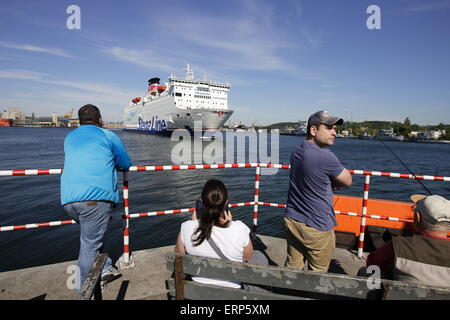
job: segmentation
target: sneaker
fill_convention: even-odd
[[[101,290],[102,295],[106,289],[107,285],[107,281],[103,280],[101,280],[100,284]]]
[[[102,283],[104,281],[105,283],[113,281],[115,279],[121,275],[121,274],[117,268],[113,266],[111,268],[104,273],[102,274],[101,279]]]
[[[103,294],[105,292],[107,285],[106,281],[102,280],[100,281],[100,285],[101,293]],[[91,298],[89,299],[91,300],[95,300],[95,294],[92,294]]]

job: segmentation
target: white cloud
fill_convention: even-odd
[[[305,28],[303,28],[300,32],[302,33],[308,42],[310,44],[314,47],[318,47],[322,45],[323,43],[323,39],[322,41],[321,37]]]
[[[66,53],[62,50],[58,48],[48,48],[40,47],[32,45],[24,44],[15,44],[3,41],[0,41],[0,46],[7,48],[21,50],[32,52],[37,52],[64,57],[69,58],[77,58],[73,56]]]
[[[17,69],[11,69],[9,70],[0,70],[0,78],[13,79],[18,79],[36,81],[41,81],[47,76],[49,76],[47,74],[35,72],[27,70]]]
[[[441,1],[427,1],[426,4],[422,4],[417,6],[411,7],[406,8],[406,12],[419,12],[436,11],[446,9],[450,9],[450,1],[448,0],[445,0]]]
[[[28,113],[37,112],[42,115],[49,115],[54,112],[65,112],[67,108],[79,107],[87,103],[92,103],[98,105],[104,111],[104,118],[108,120],[113,118],[117,121],[120,117],[122,113],[122,107],[129,102],[130,98],[138,95],[139,93],[133,90],[124,91],[123,88],[119,88],[99,83],[92,83],[61,80],[54,77],[48,74],[19,69],[14,69],[10,70],[0,70],[0,78],[9,79],[26,80],[51,85],[48,87],[42,87],[37,89],[31,86],[24,91],[14,91],[3,94],[0,100],[1,105],[11,105],[18,106]],[[75,90],[59,89],[57,86],[73,89]]]
[[[148,25],[143,24],[142,28],[151,28],[152,31],[156,25],[161,32],[152,32],[147,42],[143,40],[138,49],[134,47],[119,46],[104,48],[102,52],[117,59],[150,69],[170,72],[174,72],[187,63],[206,67],[209,73],[214,73],[220,76],[226,75],[229,71],[279,71],[296,77],[317,80],[321,77],[299,67],[288,55],[299,46],[298,35],[304,38],[303,46],[319,47],[323,42],[318,35],[307,31],[295,30],[298,26],[298,18],[295,23],[282,20],[276,14],[279,8],[272,3],[248,0],[237,3],[238,9],[231,15],[224,16],[222,12],[205,15],[198,10],[194,11],[188,7],[176,6],[169,14],[164,12],[150,17]],[[290,10],[297,18],[301,13],[302,9],[300,3],[296,1],[290,1],[283,10]]]
[[[115,58],[121,60],[140,66],[142,66],[148,69],[154,69],[169,72],[173,71],[176,64],[181,65],[175,61],[176,59],[164,56],[156,51],[151,50],[147,49],[142,49],[138,50],[119,47],[111,47],[109,48],[103,48],[103,52],[114,57]],[[161,61],[172,61],[172,64],[163,63]]]
[[[112,87],[99,83],[77,82],[73,81],[61,80],[55,78],[48,74],[36,72],[28,70],[18,69],[12,69],[10,70],[0,70],[0,78],[28,80],[43,83],[51,84],[79,89],[96,93],[114,95],[121,91],[120,89]]]
[[[189,48],[198,48],[197,51],[203,51],[207,60],[216,62],[220,67],[228,69],[272,71],[289,71],[294,67],[291,63],[280,57],[279,50],[295,46],[287,40],[283,40],[282,33],[270,20],[265,13],[263,21],[255,21],[255,19],[241,18],[236,18],[234,21],[229,18],[213,17],[195,17],[189,16],[189,18],[178,17],[179,23],[175,24],[167,23],[165,27],[176,38],[181,38],[181,40],[189,45]],[[209,52],[215,53],[209,56]]]

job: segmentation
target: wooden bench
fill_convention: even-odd
[[[95,259],[80,291],[79,296],[79,300],[91,300],[93,296],[95,300],[102,300],[101,285],[100,286],[101,278],[101,273],[108,257],[106,253],[101,254],[97,254]]]
[[[372,279],[329,273],[320,273],[270,266],[263,266],[181,254],[169,253],[165,255],[168,270],[174,272],[175,278],[168,279],[166,283],[170,298],[196,300],[241,300],[316,299],[335,299],[404,300],[421,300],[425,299],[440,300],[450,300],[450,290],[441,288],[431,287],[381,279],[379,287],[371,290],[367,283],[372,283]],[[252,292],[244,290],[204,284],[184,279],[186,274],[201,277],[244,282],[252,284],[268,286],[272,288],[271,292]]]

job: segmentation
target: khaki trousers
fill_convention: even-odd
[[[331,261],[335,245],[335,237],[334,230],[332,229],[328,231],[321,231],[289,218],[284,218],[285,222],[285,227],[287,235],[287,259],[285,263],[285,267],[303,269],[305,266],[305,261],[308,261],[308,269],[312,271],[327,272]]]

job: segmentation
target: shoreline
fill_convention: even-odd
[[[422,143],[443,144],[450,144],[450,140],[405,140],[401,141],[393,139],[394,140],[385,140],[369,138],[359,138],[358,136],[354,136],[340,137],[336,136],[337,139],[352,139],[359,140],[380,141],[390,141],[397,142],[418,143]],[[280,133],[280,135],[291,136],[306,137],[304,136],[289,133]]]

